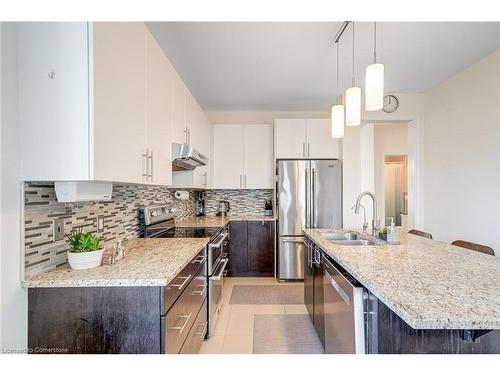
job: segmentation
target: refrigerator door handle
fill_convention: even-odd
[[[315,228],[316,227],[315,218],[315,168],[312,168],[311,185],[311,228]]]
[[[309,170],[307,167],[305,170],[305,186],[306,184],[305,193],[305,214],[306,218],[305,223],[305,228],[310,228],[310,201],[309,203],[310,195],[310,185],[309,174]]]

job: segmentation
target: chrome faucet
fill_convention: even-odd
[[[362,233],[365,234],[367,233],[368,223],[366,220],[366,209],[364,205],[360,204],[360,206],[363,210],[363,220],[362,229]],[[351,210],[355,209],[356,205],[353,205],[351,208]]]
[[[354,208],[355,209],[354,213],[358,214],[361,206],[361,199],[366,195],[370,196],[372,199],[373,208],[372,227],[372,235],[375,236],[377,235],[378,227],[376,223],[377,217],[377,203],[376,198],[374,194],[368,191],[365,191],[358,195]]]

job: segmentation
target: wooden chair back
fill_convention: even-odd
[[[495,254],[494,250],[490,247],[487,246],[462,240],[457,240],[450,243],[453,245],[468,249],[479,252],[491,255],[495,255]]]
[[[432,234],[422,231],[414,229],[412,229],[407,232],[410,234],[411,234],[423,237],[430,239],[433,239]]]

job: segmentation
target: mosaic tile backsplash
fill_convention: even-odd
[[[196,192],[188,189],[190,197],[187,201],[178,201],[173,195],[176,189],[169,189],[160,186],[126,185],[114,184],[112,200],[92,204],[88,203],[74,205],[57,202],[53,183],[41,182],[27,182],[25,188],[25,277],[53,269],[67,262],[67,256],[68,244],[66,239],[53,242],[53,219],[64,219],[66,234],[75,229],[82,228],[97,235],[104,246],[112,246],[115,242],[140,235],[140,230],[138,216],[138,208],[147,205],[164,204],[171,205],[175,210],[175,217],[180,218],[194,216],[196,211]],[[206,215],[216,214],[219,200],[228,200],[231,205],[230,215],[264,215],[264,201],[272,199],[272,190],[207,190],[206,195]],[[96,233],[96,220],[99,215],[104,215],[104,231]]]
[[[206,191],[206,196],[205,209],[207,215],[214,215],[218,209],[220,201],[224,200],[230,203],[229,216],[240,215],[265,215],[265,200],[272,200],[273,190],[210,190]]]

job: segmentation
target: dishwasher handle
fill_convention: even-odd
[[[349,296],[342,288],[334,279],[332,275],[328,272],[326,272],[326,275],[328,275],[328,279],[331,285],[342,299],[347,305],[350,305],[350,300]]]

